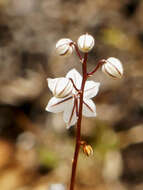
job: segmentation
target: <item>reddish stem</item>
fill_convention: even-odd
[[[79,110],[78,114],[79,118],[78,116],[77,126],[76,143],[74,157],[72,165],[72,171],[70,185],[70,190],[74,190],[75,180],[76,172],[78,157],[81,144],[81,124],[82,116],[83,100],[83,96],[85,83],[87,79],[87,70],[86,66],[87,62],[87,55],[89,54],[85,53],[84,58],[82,65],[82,72],[83,76],[82,83],[80,91],[81,91],[80,96]]]
[[[83,61],[83,59],[80,53],[76,43],[74,42],[73,44],[75,48],[75,50],[81,62]]]
[[[74,102],[75,100],[76,112],[76,113],[77,118],[79,114],[78,113],[78,101],[77,97],[73,97],[75,98]]]
[[[88,77],[92,76],[99,68],[101,65],[105,63],[105,60],[103,59],[99,61],[95,68],[92,72],[87,73]]]
[[[73,85],[73,86],[77,92],[79,92],[79,88],[78,90],[75,84],[74,83],[74,82],[72,78],[69,78],[71,81]]]

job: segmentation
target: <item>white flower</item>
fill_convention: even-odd
[[[87,34],[80,36],[77,42],[78,46],[81,51],[85,53],[90,51],[93,47],[95,43],[94,40],[94,39],[91,35]]]
[[[69,79],[61,77],[62,78],[57,78],[53,79],[49,78],[47,79],[48,83],[48,85],[50,89],[53,93],[53,95],[57,98],[63,98],[69,95],[70,94],[71,94],[73,87],[72,83]]]
[[[64,39],[60,39],[56,44],[56,51],[58,55],[63,56],[67,56],[71,55],[74,49],[73,41],[72,40],[67,38],[62,38]]]
[[[123,75],[123,68],[122,64],[119,59],[113,57],[109,57],[111,58],[108,58],[102,66],[102,71],[109,76],[115,78],[121,78]]]
[[[76,123],[78,118],[77,114],[77,110],[76,110],[79,105],[79,94],[77,90],[73,87],[71,94],[63,98],[52,97],[49,101],[47,106],[46,109],[47,111],[56,113],[61,112],[63,112],[63,118],[68,128]],[[83,109],[82,114],[87,117],[95,117],[96,115],[96,107],[94,103],[91,99],[92,98],[98,93],[99,87],[100,84],[96,82],[92,81],[86,81],[84,90],[83,105]],[[69,71],[66,76],[66,79],[71,79],[71,80],[75,85],[77,89],[80,89],[81,88],[82,78],[81,76],[76,69],[73,69]],[[50,84],[49,86],[50,90],[54,93],[53,89],[55,88],[50,86],[52,85]],[[75,103],[78,102],[77,104]]]

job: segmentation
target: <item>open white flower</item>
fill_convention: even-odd
[[[49,101],[47,107],[46,106],[46,111],[52,112],[54,113],[63,112],[63,118],[68,128],[76,123],[78,118],[78,114],[79,98],[79,92],[73,87],[72,92],[65,97],[63,98],[52,97]],[[95,117],[96,115],[96,107],[94,103],[91,99],[92,98],[97,95],[99,88],[100,83],[99,83],[92,81],[86,81],[84,90],[83,105],[83,109],[82,114],[87,117]],[[71,80],[73,84],[77,87],[76,88],[80,90],[82,81],[82,78],[78,71],[76,69],[72,69],[67,73],[66,78]],[[52,88],[48,83],[48,85],[50,89],[53,93],[54,95],[54,91],[51,90],[55,88]]]
[[[71,94],[72,93],[73,87],[71,80],[67,78],[61,77],[62,78],[57,78],[53,79],[49,78],[47,79],[49,88],[52,92],[55,97],[58,98],[63,98]]]

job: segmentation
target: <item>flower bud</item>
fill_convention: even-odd
[[[56,51],[58,55],[63,56],[67,56],[71,55],[74,49],[74,47],[72,43],[73,43],[73,41],[67,38],[64,38],[60,40],[56,43]]]
[[[80,36],[77,42],[78,46],[78,47],[80,50],[81,51],[85,53],[89,52],[93,47],[95,42],[94,43],[94,38],[90,35],[89,34],[85,34],[85,35]]]
[[[58,98],[63,98],[69,95],[70,95],[71,91],[72,93],[73,87],[72,83],[69,79],[65,78],[61,77],[62,78],[56,78],[54,79],[48,78],[48,85],[54,96]]]
[[[83,152],[88,156],[93,155],[93,150],[91,146],[89,145],[84,145],[83,148]]]
[[[108,58],[106,61],[105,59],[105,63],[103,63],[102,67],[102,71],[109,76],[115,78],[121,78],[123,75],[123,68],[122,64],[119,59],[112,57]]]

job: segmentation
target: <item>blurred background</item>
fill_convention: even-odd
[[[101,58],[116,57],[120,59],[124,67],[124,77],[120,80],[114,80],[109,78],[99,71],[91,79],[101,83],[99,94],[94,98],[97,108],[97,117],[91,119],[87,118],[83,118],[82,127],[82,138],[94,148],[94,155],[88,158],[81,151],[77,173],[76,184],[76,190],[143,190],[143,13],[143,0],[137,0],[65,0],[0,0],[0,190],[50,190],[51,184],[62,184],[68,187],[71,171],[71,162],[73,157],[75,134],[75,127],[67,131],[62,118],[62,114],[54,114],[46,112],[45,108],[49,100],[52,95],[47,87],[46,77],[60,77],[65,76],[70,69],[75,68],[81,73],[81,65],[75,54],[68,58],[58,57],[55,53],[55,43],[61,38],[70,38],[76,42],[79,36],[87,32],[95,37],[95,46],[89,55],[88,71],[92,70]],[[57,190],[57,187],[52,189],[53,190]]]

